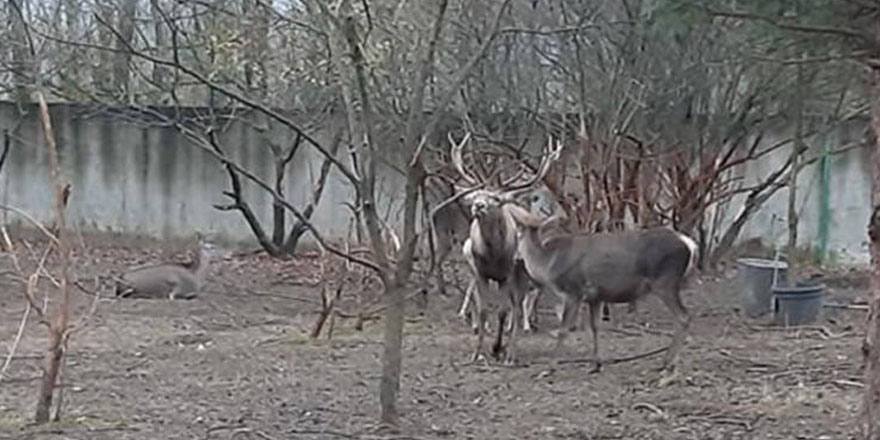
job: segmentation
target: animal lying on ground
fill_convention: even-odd
[[[167,263],[145,266],[129,270],[120,277],[116,284],[116,296],[123,298],[160,299],[191,299],[197,296],[201,289],[207,269],[216,253],[216,248],[212,241],[201,234],[197,234],[199,249],[195,260],[190,267],[175,263]]]

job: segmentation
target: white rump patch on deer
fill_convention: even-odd
[[[688,248],[690,252],[690,258],[686,269],[685,274],[689,274],[695,267],[697,258],[698,249],[698,245],[693,239],[686,235],[680,232],[675,231],[677,235]]]

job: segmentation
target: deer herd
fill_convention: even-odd
[[[553,163],[559,160],[562,143],[549,141],[536,171],[527,178],[524,164],[520,162],[517,174],[506,179],[501,176],[507,168],[499,166],[491,172],[467,171],[462,152],[472,135],[468,134],[458,143],[449,134],[451,164],[466,187],[455,186],[454,194],[435,206],[428,215],[439,256],[438,262],[432,258],[432,271],[454,250],[449,232],[455,225],[437,225],[450,218],[442,212],[450,212],[463,201],[470,216],[468,233],[460,248],[472,276],[458,314],[464,317],[472,309],[471,320],[476,336],[472,359],[484,358],[484,337],[491,310],[496,310],[497,330],[491,352],[493,357],[509,365],[517,361],[517,334],[520,321],[524,331],[532,331],[538,294],[549,291],[557,300],[556,313],[559,323],[555,349],[561,349],[583,303],[588,306],[592,343],[593,372],[598,372],[602,365],[599,354],[597,321],[601,305],[609,303],[629,303],[631,307],[642,297],[652,294],[660,298],[679,324],[663,362],[664,371],[672,369],[674,360],[684,341],[691,317],[679,298],[683,283],[694,267],[698,249],[694,240],[668,227],[616,232],[590,233],[546,232],[564,218],[559,213],[548,216],[534,213],[525,199],[546,176]],[[207,265],[217,252],[211,239],[200,235],[198,257],[191,265],[159,264],[130,270],[117,280],[116,293],[119,297],[186,299],[193,297],[199,292]],[[435,271],[439,289],[445,288],[441,271]],[[504,333],[510,334],[504,345]]]
[[[467,289],[459,314],[466,315],[469,304],[473,303],[473,323],[477,337],[472,359],[483,357],[484,335],[490,301],[496,301],[498,325],[492,355],[506,363],[516,363],[517,323],[522,320],[524,330],[529,331],[539,291],[551,291],[558,301],[556,312],[560,325],[556,339],[557,351],[561,348],[582,303],[588,304],[592,344],[593,372],[599,372],[602,364],[599,356],[597,320],[602,303],[628,303],[632,307],[638,299],[650,294],[657,296],[675,316],[678,326],[663,363],[663,370],[672,370],[675,358],[683,343],[691,319],[679,296],[686,277],[694,268],[698,247],[693,239],[668,227],[605,233],[544,233],[547,228],[564,218],[558,214],[546,217],[524,208],[520,199],[544,179],[551,165],[560,158],[562,145],[549,141],[536,172],[523,182],[516,182],[524,173],[517,174],[514,178],[503,180],[499,169],[480,178],[464,166],[462,151],[471,137],[468,133],[459,143],[449,136],[451,162],[458,174],[469,186],[457,189],[456,194],[437,206],[431,213],[432,225],[439,210],[461,198],[470,208],[471,220],[469,234],[461,248],[473,278]],[[505,331],[509,333],[507,344],[502,344]]]

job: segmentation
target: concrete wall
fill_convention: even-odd
[[[164,238],[191,235],[194,230],[213,230],[232,240],[250,240],[253,234],[237,211],[220,212],[212,206],[231,202],[221,193],[229,188],[228,176],[219,162],[174,128],[157,126],[155,121],[132,122],[130,117],[125,118],[77,105],[52,105],[50,111],[60,152],[63,171],[73,188],[70,204],[70,218],[85,231],[112,231],[137,233]],[[0,175],[0,202],[25,210],[44,222],[52,218],[46,161],[47,155],[35,107],[28,106],[21,122],[16,106],[0,102],[0,129],[10,129],[14,140],[10,155]],[[262,178],[270,182],[273,171],[273,157],[262,136],[245,123],[232,121],[219,137],[228,155]],[[351,200],[351,187],[334,170],[327,184],[323,198],[312,220],[330,237],[341,238],[347,235],[349,213],[342,203]],[[322,159],[311,147],[303,146],[297,153],[288,170],[285,193],[295,206],[302,206],[311,198],[312,178],[317,179]],[[271,197],[243,179],[247,198],[267,229],[271,227]],[[394,193],[386,188],[401,183],[399,175],[388,173],[379,181],[384,194]],[[314,130],[313,136],[321,142],[328,142],[333,129],[328,122],[328,127]],[[293,140],[289,134],[273,133],[273,137],[289,146]],[[383,214],[387,209],[388,197],[380,199]]]
[[[868,245],[867,226],[871,212],[871,190],[870,149],[866,147],[867,120],[853,120],[826,136],[818,136],[807,140],[811,149],[807,154],[807,158],[819,155],[826,144],[830,150],[859,146],[839,155],[830,156],[830,220],[828,250],[832,259],[841,264],[867,264],[870,260]],[[799,247],[818,247],[821,169],[817,161],[803,170],[799,176],[797,195],[797,207],[799,219],[798,238]],[[784,248],[787,238],[788,188],[783,188],[767,201],[763,209],[754,216],[745,227],[740,239],[761,238],[768,243],[775,243]],[[784,164],[790,154],[790,148],[783,148],[761,160],[739,170],[746,186],[753,184]],[[734,198],[729,208],[731,216],[741,210],[745,196]],[[770,145],[779,140],[770,136],[764,143]],[[775,214],[777,221],[772,221]]]
[[[140,233],[158,237],[188,236],[195,230],[214,230],[232,240],[252,241],[251,232],[238,212],[220,212],[212,206],[229,202],[221,193],[229,187],[228,177],[220,164],[172,127],[164,127],[126,115],[75,105],[52,105],[51,113],[62,157],[63,171],[73,185],[70,213],[72,220],[85,231],[95,230]],[[15,142],[9,159],[0,174],[0,202],[20,208],[43,220],[51,219],[46,154],[34,106],[25,107],[26,114],[21,118],[15,105],[0,102],[0,129],[12,129]],[[831,212],[830,249],[841,263],[867,263],[866,230],[870,209],[869,151],[862,147],[831,159]],[[272,156],[262,137],[249,123],[230,122],[219,137],[227,153],[248,169],[267,179],[272,175]],[[343,203],[352,199],[349,184],[334,170],[313,220],[329,238],[344,239],[348,233],[350,213]],[[814,246],[818,224],[818,167],[812,166],[804,171],[799,182],[800,243]],[[288,200],[301,207],[310,196],[312,178],[317,176],[322,159],[306,145],[296,155],[285,183]],[[779,222],[771,228],[773,213],[784,219],[787,211],[787,193],[783,188],[745,228],[740,239],[761,238],[785,243],[785,223]],[[398,225],[403,179],[399,173],[386,169],[380,179],[380,213],[387,214],[390,225]],[[786,160],[788,151],[784,149],[738,171],[746,186],[769,173]],[[832,149],[844,144],[864,140],[866,124],[863,120],[843,127],[828,138]],[[267,228],[271,217],[271,198],[248,182],[245,193]],[[319,141],[328,142],[340,121],[331,121],[310,131]],[[738,197],[727,207],[729,220],[740,210],[744,197]],[[272,137],[288,144],[292,141],[290,133],[279,129]],[[821,147],[823,139],[814,139],[811,144]],[[774,142],[771,136],[764,143]]]

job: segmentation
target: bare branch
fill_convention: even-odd
[[[59,243],[58,238],[52,233],[40,222],[30,215],[24,211],[18,208],[11,206],[0,204],[0,210],[4,210],[12,212],[21,216],[28,222],[35,226],[42,233],[53,243],[57,246]]]
[[[867,35],[854,29],[846,27],[842,27],[811,25],[793,22],[777,18],[749,12],[728,10],[718,10],[708,7],[692,3],[692,5],[697,7],[712,15],[731,18],[736,18],[762,22],[780,29],[804,33],[829,35],[857,39],[871,47],[878,48],[877,43]]]
[[[22,318],[14,339],[9,349],[9,351],[3,365],[0,369],[0,383],[1,383],[12,360],[13,359],[21,339],[31,311],[31,303],[27,301]]]
[[[3,130],[3,150],[0,154],[0,171],[2,171],[4,165],[9,153],[11,146],[11,138],[9,134],[8,130]]]
[[[292,121],[265,105],[217,84],[204,75],[184,65],[178,60],[170,61],[139,51],[128,43],[113,26],[101,19],[97,14],[93,14],[95,20],[111,31],[132,55],[155,64],[172,67],[177,69],[214,91],[218,92],[231,99],[259,111],[299,134],[305,140],[333,163],[348,180],[357,188],[359,180],[350,170],[313,138]],[[46,35],[47,39],[58,40],[66,44],[76,44],[76,43]],[[110,50],[105,47],[92,45],[96,50]]]
[[[300,211],[287,201],[268,184],[258,177],[224,155],[215,151],[208,141],[183,124],[175,122],[175,126],[183,133],[193,139],[199,148],[219,161],[225,166],[229,166],[238,173],[269,193],[276,200],[289,211],[310,230],[317,243],[329,252],[344,259],[361,265],[377,271],[381,270],[379,266],[372,262],[355,257],[337,249],[328,243],[320,232],[309,220],[304,217]]]

